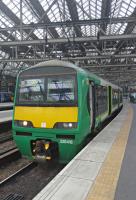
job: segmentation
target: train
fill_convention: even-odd
[[[10,92],[0,92],[0,103],[14,102],[13,101],[13,94]]]
[[[131,92],[129,95],[130,102],[132,103],[136,103],[136,92]]]
[[[101,126],[104,121],[108,119],[115,112],[123,107],[122,96],[122,89],[119,87],[93,74],[86,70],[71,63],[58,60],[52,60],[48,61],[42,62],[19,73],[17,77],[16,88],[14,102],[14,110],[12,126],[13,132],[13,137],[22,155],[28,157],[28,159],[42,161],[50,161],[57,160],[61,163],[68,163],[83,147],[85,140],[93,134],[94,130]]]

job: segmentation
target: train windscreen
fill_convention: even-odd
[[[32,78],[34,77],[28,77],[20,78],[17,93],[17,99],[16,104],[19,105],[45,105],[50,106],[73,105],[77,104],[77,87],[76,76],[74,75],[66,74],[64,75],[53,75],[46,77],[38,77]]]

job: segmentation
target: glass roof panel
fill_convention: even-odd
[[[102,0],[70,0],[76,2],[77,9],[78,13],[78,16],[80,20],[91,19],[100,19],[101,17],[102,2],[105,2]],[[133,12],[135,8],[136,4],[136,0],[111,0],[111,6],[110,17],[130,17]],[[50,9],[47,14],[50,21],[55,22],[62,21],[71,20],[71,16],[67,5],[67,1],[65,0],[57,0]],[[40,18],[36,12],[29,3],[29,0],[23,0],[22,3],[23,8],[22,10],[23,14],[22,18],[24,24],[37,23],[39,22]],[[119,23],[115,24],[107,25],[107,29],[106,34],[116,35],[117,34],[123,34],[127,26],[127,23],[123,22],[125,23]],[[20,0],[3,0],[3,2],[20,20]],[[98,25],[90,25],[85,26],[81,26],[81,30],[83,34],[83,36],[97,36],[98,29]],[[74,32],[73,28],[69,27],[65,27],[63,28],[61,27],[54,28],[58,33],[60,37],[73,37],[73,32]],[[7,17],[5,13],[0,12],[0,27],[3,28],[8,27],[12,27],[16,24],[15,23]],[[45,12],[47,11],[54,1],[55,0],[38,0]],[[46,32],[46,27],[43,29],[38,29],[40,28],[34,29],[33,33],[40,39],[41,39],[45,38]],[[21,39],[20,33],[18,29],[17,31],[11,32],[12,31],[7,31],[7,33],[11,34],[16,38]],[[6,40],[6,34],[4,35],[0,34],[0,41]],[[23,38],[27,37],[27,35],[24,31],[23,36]],[[136,33],[136,26],[133,31],[133,33]],[[49,33],[47,34],[48,38],[51,37]],[[10,38],[7,39],[10,40]]]
[[[51,21],[61,21],[61,18],[58,6],[56,5],[58,4],[54,4],[48,13],[48,15]]]
[[[40,3],[44,9],[46,11],[51,4],[52,4],[54,0],[39,0]]]
[[[133,12],[135,8],[136,4],[136,0],[126,0],[128,1],[120,0],[112,0],[111,7],[111,17],[129,17]],[[112,24],[111,27],[111,31],[110,31],[110,27],[108,24],[108,33],[109,31],[112,34],[123,34],[127,25],[126,23],[121,24],[121,23],[119,24]]]
[[[36,29],[34,32],[34,33],[39,39],[43,39],[44,35],[43,29]]]
[[[2,41],[6,40],[7,37],[3,35],[0,33],[0,41]]]
[[[67,29],[66,31],[66,28],[56,28],[57,31],[61,38],[62,37],[66,37],[67,34],[66,33]]]
[[[122,1],[121,7],[120,10],[119,16],[126,16],[126,17],[130,15],[130,13],[132,13],[133,12],[136,5],[136,0],[131,1],[133,0],[128,0],[126,1]],[[124,7],[127,9],[124,10]],[[135,2],[135,7],[134,5]],[[123,13],[123,9],[124,11]],[[122,14],[121,12],[122,11]]]
[[[77,7],[79,15],[79,19],[81,20],[86,19],[90,19],[90,18],[94,19],[95,18],[97,19],[101,17],[101,10],[102,0],[90,0],[92,1],[88,0],[76,0],[77,2]]]
[[[20,14],[19,10],[20,8],[20,1],[18,0],[4,0],[5,5],[10,9],[11,9],[13,13],[14,13],[18,16],[19,15],[20,16],[19,12]]]
[[[30,6],[27,2],[23,0],[22,3],[22,10],[23,16],[22,14],[23,22],[23,23],[27,24],[32,22],[36,22],[38,20]],[[4,0],[4,2],[9,9],[11,9],[14,14],[20,19],[20,0]]]
[[[1,50],[0,51],[0,58],[4,58],[2,57],[7,58],[8,58],[8,54],[4,52]]]
[[[135,26],[132,32],[132,33],[136,33],[136,26]]]
[[[75,0],[77,8],[78,14],[80,20],[89,19],[97,19],[101,17],[101,14],[102,0]],[[134,10],[136,4],[136,0],[126,0],[128,1],[120,0],[112,0],[111,5],[111,17],[126,17],[131,15]],[[67,4],[65,0],[57,0],[50,9],[48,13],[47,13],[50,20],[53,21],[60,21],[71,20],[71,18]],[[27,24],[32,23],[36,23],[40,20],[39,19],[37,15],[30,5],[28,4],[28,0],[23,0],[22,4],[23,8],[22,10],[23,14],[23,23]],[[20,17],[20,0],[4,0],[4,2],[7,6],[19,19]],[[126,25],[127,24],[121,24],[115,25],[117,24],[109,26],[108,24],[107,29],[107,34],[122,34],[125,29]],[[2,15],[1,13],[0,20],[0,24],[3,28],[7,26],[9,27],[14,26],[14,22],[12,22],[12,20],[7,19],[7,18],[4,14]],[[84,34],[89,35],[96,35],[97,31],[96,32],[97,27],[93,25],[89,28],[85,27],[85,26],[81,28]],[[49,7],[55,1],[53,0],[39,0],[40,3],[46,12]],[[61,28],[57,28],[58,34],[59,32],[60,37],[64,36],[64,32]],[[41,37],[41,30],[36,29],[34,32],[40,39]],[[20,39],[20,37],[17,38]]]
[[[70,16],[69,11],[67,6],[66,1],[62,0],[58,0],[52,7],[48,13],[47,13],[50,20],[53,21],[58,21],[65,20],[63,21],[70,19]],[[53,2],[55,0],[39,0],[45,11],[46,11]],[[56,15],[57,12],[57,17]]]
[[[26,1],[22,1],[22,14],[23,12],[22,19],[24,24],[27,24],[34,23],[38,22],[38,19],[36,15],[35,17],[34,11],[30,8],[30,4],[29,6],[27,2],[26,4]],[[20,0],[4,0],[5,5],[18,17],[19,20],[20,18]],[[6,23],[6,26],[9,26],[8,23],[12,24],[10,25],[12,26],[16,25],[15,24],[11,19],[9,23],[7,19]],[[20,39],[20,33],[18,33],[17,36],[18,39]],[[27,33],[22,34],[24,35],[24,37],[28,36],[25,34]]]
[[[15,24],[4,14],[4,13],[0,11],[0,27],[3,28],[8,27],[6,26],[11,27]]]

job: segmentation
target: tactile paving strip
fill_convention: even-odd
[[[133,117],[133,111],[131,107],[130,107],[128,111],[128,114],[124,124],[123,125],[120,130],[119,134],[116,139],[111,149],[108,154],[106,159],[102,166],[102,167],[87,197],[88,200],[113,200],[114,198],[116,188],[122,163],[124,155],[127,142],[130,130]]]

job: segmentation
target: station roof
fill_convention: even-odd
[[[136,82],[136,34],[136,0],[0,0],[0,58],[0,69],[1,73],[5,73],[15,75],[21,70],[42,61],[56,58],[75,62],[80,66],[88,69],[92,72],[112,82],[121,86],[135,84]]]

